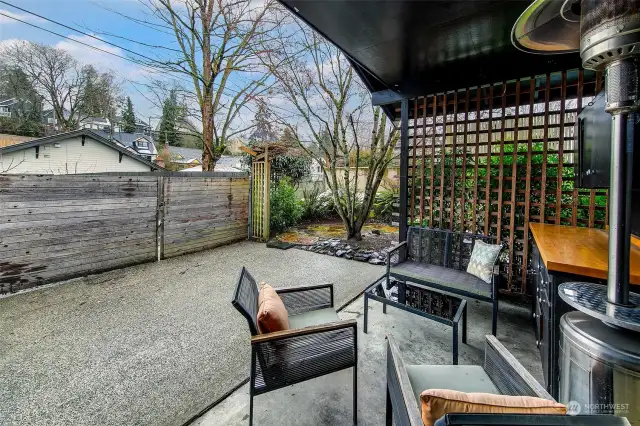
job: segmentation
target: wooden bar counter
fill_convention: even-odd
[[[554,225],[538,223],[530,223],[530,228],[545,266],[550,271],[561,272],[585,276],[598,279],[607,279],[608,263],[608,233],[600,229]],[[630,283],[640,285],[640,249],[632,244],[631,253]]]
[[[560,319],[563,314],[572,310],[558,295],[558,287],[561,283],[574,281],[593,282],[606,285],[608,266],[608,233],[603,230],[536,223],[530,223],[530,228],[533,235],[533,245],[531,253],[530,275],[532,302],[532,313],[537,342],[540,353],[547,390],[557,399],[559,391],[559,370],[558,366],[559,346],[559,327]],[[631,271],[630,276],[632,284],[640,284],[640,249],[632,245],[631,254]],[[631,284],[631,291],[639,292],[640,286]]]

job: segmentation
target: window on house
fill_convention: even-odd
[[[144,141],[137,141],[137,146],[141,148],[148,148],[148,142]]]

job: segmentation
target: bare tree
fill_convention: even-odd
[[[400,135],[395,128],[387,129],[387,118],[377,109],[373,110],[366,106],[370,99],[346,57],[334,46],[296,20],[293,24],[283,27],[283,31],[295,31],[269,40],[263,50],[263,60],[278,81],[278,91],[294,111],[284,110],[280,107],[273,108],[273,113],[303,149],[323,166],[324,180],[331,190],[336,210],[344,224],[347,238],[360,240],[362,228],[368,217],[385,170],[392,158],[393,149]],[[305,51],[305,55],[299,57],[299,51]]]
[[[204,172],[213,170],[217,161],[224,151],[227,142],[232,136],[246,131],[249,126],[238,125],[239,115],[251,100],[268,90],[269,76],[258,57],[260,42],[277,24],[276,15],[271,13],[274,9],[275,0],[260,2],[250,0],[145,0],[146,5],[156,18],[160,19],[165,27],[170,28],[180,48],[180,53],[153,61],[150,65],[163,68],[170,72],[184,75],[192,84],[190,91],[198,106],[202,129],[203,148],[202,163]]]
[[[72,58],[70,54],[64,50],[32,42],[21,41],[10,44],[0,52],[0,60],[19,68],[30,78],[36,88],[41,94],[45,100],[53,109],[58,123],[62,129],[68,130],[74,129],[77,123],[78,108],[81,104],[85,79],[82,69],[76,60]]]
[[[8,173],[12,170],[18,167],[23,163],[26,162],[24,158],[19,161],[16,161],[13,157],[9,163],[10,164],[5,164],[5,160],[4,162],[1,154],[0,156],[0,175]]]

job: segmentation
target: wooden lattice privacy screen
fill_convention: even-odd
[[[251,167],[251,174],[252,178],[251,185],[251,236],[256,239],[264,241],[268,240],[270,232],[270,200],[269,196],[271,172],[268,154],[268,149],[264,152],[253,159]]]
[[[578,154],[573,132],[578,112],[601,90],[602,76],[591,72],[572,70],[441,94],[419,97],[410,101],[408,177],[408,223],[430,227],[495,235],[507,246],[501,259],[502,292],[524,294],[527,290],[527,265],[532,243],[528,223],[535,222],[603,228],[607,221],[607,194],[605,190],[585,190],[574,187],[574,168]]]

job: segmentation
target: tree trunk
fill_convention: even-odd
[[[215,162],[213,161],[214,155],[213,137],[212,124],[209,120],[203,121],[203,143],[202,166],[202,171],[213,171],[215,166]]]
[[[363,223],[360,223],[360,221],[356,221],[356,222],[347,226],[347,240],[354,241],[361,241],[362,239],[361,230],[362,232]]]

